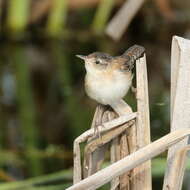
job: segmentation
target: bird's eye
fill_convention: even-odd
[[[102,62],[100,60],[96,60],[95,62],[96,64],[100,64]]]

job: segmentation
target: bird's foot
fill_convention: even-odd
[[[97,137],[101,139],[102,138],[101,134],[100,129],[104,127],[103,125],[99,124],[98,124],[94,126],[94,136],[99,136]]]

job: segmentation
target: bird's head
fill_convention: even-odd
[[[82,55],[75,55],[78,57],[84,60],[86,71],[92,73],[96,73],[101,72],[105,70],[109,69],[110,64],[109,64],[112,60],[112,56],[111,56],[108,54],[99,52],[95,52],[95,53],[90,54],[86,56]]]

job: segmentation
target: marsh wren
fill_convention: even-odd
[[[134,45],[125,52],[120,56],[116,56],[114,57],[109,55],[109,54],[98,52],[93,53],[86,56],[80,55],[76,56],[84,60],[85,64],[86,71],[85,82],[85,88],[87,95],[91,98],[104,105],[110,105],[115,102],[123,98],[127,93],[132,84],[133,75],[132,72],[133,66],[134,68],[135,61],[143,55],[145,51],[144,47],[138,45]]]

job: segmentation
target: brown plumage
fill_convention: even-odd
[[[120,99],[124,97],[128,91],[131,85],[133,76],[132,71],[132,67],[133,69],[136,59],[142,56],[145,50],[142,46],[135,45],[130,48],[123,54],[121,56],[117,56],[113,57],[108,54],[99,52],[92,53],[87,56],[78,55],[78,57],[83,59],[85,62],[85,67],[87,72],[85,78],[85,88],[88,95],[90,97],[98,102],[102,104],[109,104]]]

